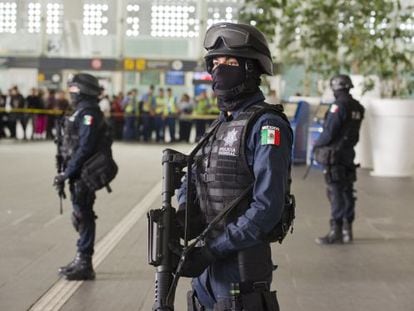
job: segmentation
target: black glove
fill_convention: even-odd
[[[188,226],[187,231],[189,241],[190,240],[195,238],[202,233],[206,226],[206,224],[199,208],[200,207],[193,207],[189,212]],[[180,237],[184,239],[185,217],[185,207],[183,203],[179,208],[176,214],[177,228]]]
[[[60,174],[55,176],[53,181],[53,185],[59,193],[63,191],[65,180],[66,179],[64,175],[62,174]]]
[[[201,247],[196,247],[191,250],[187,256],[182,268],[181,275],[185,277],[197,277],[203,273],[207,267],[211,265],[217,258],[207,246]]]

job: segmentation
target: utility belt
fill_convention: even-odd
[[[82,167],[81,174],[81,179],[86,185],[90,190],[95,191],[105,187],[109,193],[112,191],[109,184],[115,177],[118,171],[118,167],[112,157],[111,152],[105,152],[99,151],[86,161]]]

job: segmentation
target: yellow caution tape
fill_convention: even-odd
[[[13,113],[19,113],[38,114],[42,114],[57,115],[61,115],[65,112],[63,110],[51,109],[42,109],[22,108],[11,108],[13,109],[0,108],[0,112]]]
[[[58,115],[62,115],[66,112],[65,111],[56,109],[44,109],[22,108],[14,108],[12,109],[0,108],[0,113],[12,113],[33,114],[37,114]],[[192,120],[214,120],[219,116],[214,114],[208,115],[203,115],[193,114],[191,115],[187,115],[177,116],[177,119]],[[118,113],[111,113],[111,116],[131,116],[130,114],[126,114],[121,112],[116,112]]]

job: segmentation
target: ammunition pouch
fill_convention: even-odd
[[[108,192],[110,192],[109,183],[114,179],[117,174],[118,170],[118,166],[113,159],[110,153],[106,152],[99,151],[86,161],[83,166],[81,172],[81,179],[86,185],[90,190],[95,191],[100,189],[107,186]]]
[[[337,164],[339,160],[338,150],[337,146],[326,146],[322,147],[315,147],[313,157],[315,161],[322,165],[326,166],[333,165]]]
[[[281,219],[277,225],[268,233],[264,239],[264,241],[271,242],[277,242],[281,243],[284,239],[289,231],[293,232],[293,222],[295,218],[295,208],[296,204],[294,195],[288,194],[286,197],[284,209],[281,216]]]

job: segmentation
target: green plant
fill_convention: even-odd
[[[305,67],[304,94],[308,93],[313,73],[320,79],[326,79],[339,71],[367,76],[376,75],[381,79],[381,92],[383,96],[390,96],[399,97],[411,94],[414,90],[413,70],[414,40],[414,6],[402,6],[400,0],[266,0],[246,0],[240,15],[241,20],[257,25],[277,47],[277,61],[286,65],[300,64]],[[369,86],[374,87],[371,80]]]

